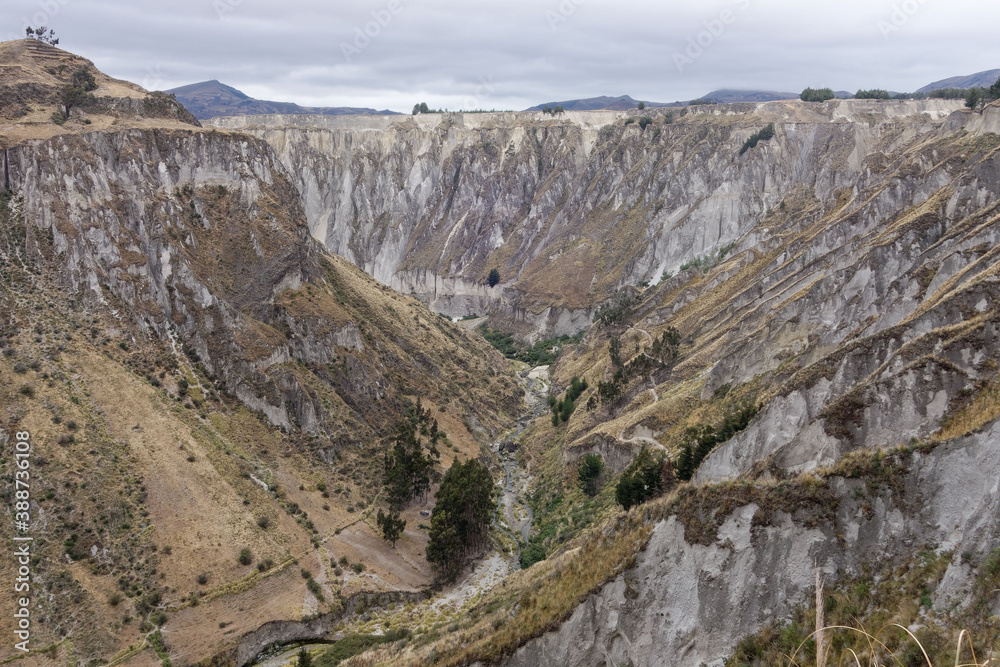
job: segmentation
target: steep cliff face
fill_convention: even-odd
[[[885,577],[887,590],[900,585],[891,572],[910,561],[919,550],[948,554],[947,566],[935,590],[927,590],[934,608],[957,614],[969,604],[979,574],[970,562],[991,553],[1000,537],[1000,489],[995,472],[1000,468],[1000,427],[996,424],[982,433],[954,440],[927,453],[894,454],[902,461],[879,485],[861,475],[828,475],[799,483],[815,487],[807,494],[794,486],[765,488],[759,496],[768,502],[733,502],[727,509],[721,500],[738,497],[750,487],[734,485],[705,494],[714,498],[696,508],[684,507],[657,524],[634,566],[588,597],[558,629],[526,644],[503,664],[521,667],[548,665],[722,665],[740,639],[775,621],[790,618],[795,607],[808,602],[818,566],[829,583],[874,574],[876,582]],[[774,509],[777,491],[788,494],[784,509]]]
[[[370,348],[398,325],[381,319],[393,315],[374,303],[365,318],[344,309],[323,313],[324,304],[369,298],[337,284],[344,267],[334,258],[322,257],[309,237],[296,194],[267,146],[259,141],[226,133],[161,130],[129,130],[118,133],[67,134],[6,149],[3,168],[9,177],[9,189],[23,201],[19,211],[34,236],[45,237],[35,250],[59,265],[53,277],[86,302],[127,309],[142,334],[163,340],[175,339],[196,355],[210,376],[249,405],[264,412],[276,424],[289,429],[293,423],[308,432],[335,442],[357,441],[375,432],[366,426],[352,437],[322,406],[322,397],[305,389],[301,378],[287,366],[296,362],[326,367],[347,348],[349,357],[365,358],[352,372],[324,374],[326,383],[335,385],[354,406],[355,428],[381,414],[371,402],[396,393],[395,388],[411,372],[422,373],[405,352],[411,345],[401,339],[392,343],[395,361],[379,360]]]
[[[195,664],[267,622],[332,612],[341,596],[367,590],[420,590],[432,579],[423,555],[426,534],[410,516],[406,557],[383,541],[364,520],[379,495],[384,437],[419,404],[430,410],[449,435],[441,466],[480,455],[479,443],[520,407],[521,393],[504,359],[488,345],[319,247],[311,237],[298,195],[269,145],[257,139],[150,115],[135,117],[126,103],[120,116],[99,105],[45,122],[22,116],[0,123],[0,406],[5,426],[0,445],[19,429],[32,434],[32,538],[32,650],[49,644],[55,665],[107,661],[142,665],[152,654],[148,623],[167,624],[157,639],[179,664]],[[83,60],[55,49],[15,48],[0,44],[12,87],[44,72]],[[365,574],[333,572],[334,555],[366,565]],[[52,101],[44,89],[29,102],[37,112]],[[12,481],[15,469],[11,456],[2,458],[0,474]],[[11,637],[17,621],[7,614],[0,630]],[[96,72],[95,79],[114,93],[115,83]],[[13,502],[13,484],[0,489],[6,502]],[[239,619],[219,623],[239,606]],[[18,566],[8,553],[2,567]],[[309,585],[299,573],[310,567]]]
[[[683,117],[652,111],[651,124],[642,126],[625,112],[572,113],[550,121],[540,114],[444,114],[396,119],[273,117],[219,118],[212,123],[262,137],[277,151],[300,192],[313,235],[329,249],[348,258],[381,281],[416,295],[442,312],[457,316],[491,307],[537,329],[562,333],[585,326],[595,305],[609,297],[619,286],[659,281],[661,276],[743,237],[791,192],[808,194],[822,211],[832,209],[841,191],[854,189],[860,180],[878,181],[885,164],[935,131],[958,105],[948,101],[873,103],[851,101],[810,106],[784,102],[696,107]],[[746,138],[771,121],[777,125],[777,137],[745,155],[737,155]],[[498,268],[503,282],[492,290],[482,285],[490,268]]]

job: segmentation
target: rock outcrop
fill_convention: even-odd
[[[434,114],[402,118],[270,116],[219,118],[212,123],[258,136],[274,147],[299,190],[312,233],[330,250],[350,259],[380,281],[417,297],[450,316],[491,309],[499,319],[525,323],[527,331],[568,333],[588,325],[593,307],[624,285],[653,284],[691,260],[705,258],[745,236],[794,190],[815,200],[820,211],[833,208],[844,191],[881,178],[885,167],[904,151],[934,135],[960,102],[934,100],[889,102],[842,101],[808,106],[794,101],[693,107],[683,118],[674,111],[647,110],[649,124],[637,122],[637,112],[570,112],[552,120],[539,113]],[[746,138],[771,121],[777,125],[777,137],[743,156],[738,153]],[[483,281],[491,268],[499,269],[503,282],[495,289],[486,288]]]

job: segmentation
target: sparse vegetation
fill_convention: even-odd
[[[633,460],[620,477],[616,487],[615,498],[626,511],[633,506],[660,496],[672,489],[676,483],[676,476],[669,458],[663,451],[644,448]]]
[[[479,332],[490,344],[508,358],[524,362],[532,366],[547,365],[553,363],[564,346],[579,342],[586,332],[582,331],[573,336],[564,336],[538,341],[529,348],[522,344],[511,335],[491,328],[484,324],[479,327]]]
[[[59,40],[55,35],[54,31],[43,25],[43,26],[37,28],[27,27],[25,28],[26,38],[38,41],[54,46],[59,44]]]
[[[760,410],[760,406],[752,401],[746,403],[732,405],[725,415],[722,423],[717,429],[709,425],[701,425],[688,428],[681,443],[681,454],[676,465],[678,478],[685,481],[690,479],[705,457],[717,446],[727,441],[734,435],[744,429]]]
[[[743,144],[739,152],[741,156],[749,150],[757,146],[758,143],[762,141],[767,141],[774,137],[775,133],[775,128],[773,123],[769,123],[750,136]]]

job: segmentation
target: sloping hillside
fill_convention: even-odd
[[[385,440],[417,405],[431,411],[447,438],[438,471],[455,460],[480,457],[480,444],[520,410],[522,392],[503,358],[484,343],[407,297],[400,296],[313,243],[296,193],[267,144],[251,138],[152,117],[117,116],[105,106],[80,105],[61,123],[18,118],[0,127],[0,312],[0,334],[4,452],[16,430],[31,432],[32,638],[32,664],[150,664],[162,646],[177,664],[193,664],[265,623],[339,609],[353,592],[368,590],[418,591],[432,581],[423,551],[427,538],[414,504],[406,532],[394,548],[377,535],[372,512],[378,499]],[[111,87],[89,64],[59,50],[4,44],[5,67],[31,78],[55,56]],[[8,455],[2,460],[4,499],[13,503],[15,463]],[[27,104],[41,110],[50,100],[44,89]],[[5,636],[13,636],[15,619],[8,613],[0,625]],[[26,91],[29,80],[15,78],[9,85]],[[2,566],[17,567],[9,549]],[[359,571],[336,565],[341,556]],[[8,644],[2,657],[20,655]]]

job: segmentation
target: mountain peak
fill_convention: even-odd
[[[372,108],[336,107],[304,107],[295,103],[258,100],[233,87],[214,79],[174,88],[166,91],[176,97],[193,115],[202,120],[220,116],[275,114],[306,115],[379,115],[397,113],[387,110],[378,111]]]

